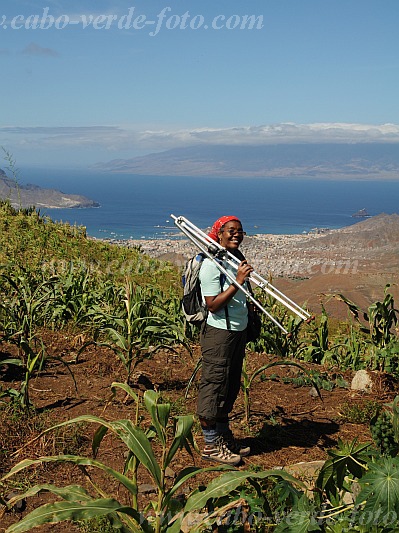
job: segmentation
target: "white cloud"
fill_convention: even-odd
[[[391,124],[374,125],[339,123],[322,123],[306,124],[283,123],[263,126],[241,126],[229,128],[200,128],[172,130],[137,130],[124,126],[41,127],[20,127],[8,126],[0,128],[0,145],[7,147],[17,154],[20,149],[31,152],[64,152],[68,154],[87,151],[93,156],[94,152],[98,152],[98,158],[105,159],[107,152],[110,157],[119,157],[123,152],[123,157],[132,157],[174,148],[203,144],[212,145],[254,145],[292,143],[355,143],[376,142],[399,143],[399,125]]]
[[[283,123],[281,124],[213,129],[204,128],[172,131],[146,131],[137,133],[139,142],[146,146],[154,145],[165,149],[180,146],[199,144],[256,145],[282,143],[325,142],[399,142],[399,125],[391,124],[376,125],[332,123],[299,124],[291,123]]]

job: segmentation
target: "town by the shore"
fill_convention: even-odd
[[[246,237],[240,248],[256,271],[264,276],[279,277],[292,277],[299,276],[318,268],[320,264],[320,258],[318,254],[313,257],[306,249],[317,239],[336,230],[321,229],[310,233],[289,235],[262,234]],[[169,261],[181,266],[191,257],[200,251],[189,239],[162,239],[142,240],[126,240],[122,241],[114,240],[109,241],[116,244],[138,249],[153,258]]]

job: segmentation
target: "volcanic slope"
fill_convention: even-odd
[[[347,227],[333,231],[316,239],[302,241],[294,243],[290,250],[286,249],[285,253],[292,257],[306,257],[311,268],[304,268],[289,279],[285,278],[280,285],[288,290],[292,296],[302,302],[306,302],[319,309],[320,303],[329,301],[334,314],[347,315],[347,307],[338,305],[326,295],[340,293],[353,301],[363,308],[384,297],[384,287],[388,284],[392,285],[389,289],[397,301],[399,297],[398,285],[399,281],[399,214],[382,214]]]

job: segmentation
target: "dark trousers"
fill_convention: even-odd
[[[246,337],[246,331],[230,331],[205,325],[201,334],[202,364],[202,374],[199,389],[197,415],[212,424],[218,420],[226,420],[232,409],[240,389],[242,365],[245,353]]]

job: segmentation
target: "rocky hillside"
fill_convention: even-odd
[[[6,173],[0,168],[0,199],[9,199],[13,207],[20,207],[25,208],[31,206],[38,208],[78,208],[99,207],[98,203],[84,196],[72,194],[66,194],[60,191],[53,189],[46,189],[32,184],[22,185],[7,177]]]
[[[298,279],[287,278],[279,280],[280,288],[288,292],[295,301],[306,301],[314,311],[320,311],[320,303],[323,301],[329,313],[344,319],[349,315],[345,305],[332,298],[332,294],[341,293],[365,310],[371,303],[384,299],[384,286],[390,284],[390,293],[394,295],[396,303],[399,299],[399,214],[381,214],[351,226],[337,230],[313,240],[305,240],[287,246],[284,251],[287,266],[291,265]]]
[[[384,213],[347,227],[337,230],[332,231],[325,235],[311,242],[307,241],[298,244],[298,248],[304,250],[322,255],[328,252],[337,257],[345,258],[349,257],[353,260],[357,259],[369,263],[379,264],[385,270],[398,268],[399,254],[399,214],[393,214],[389,215]]]

